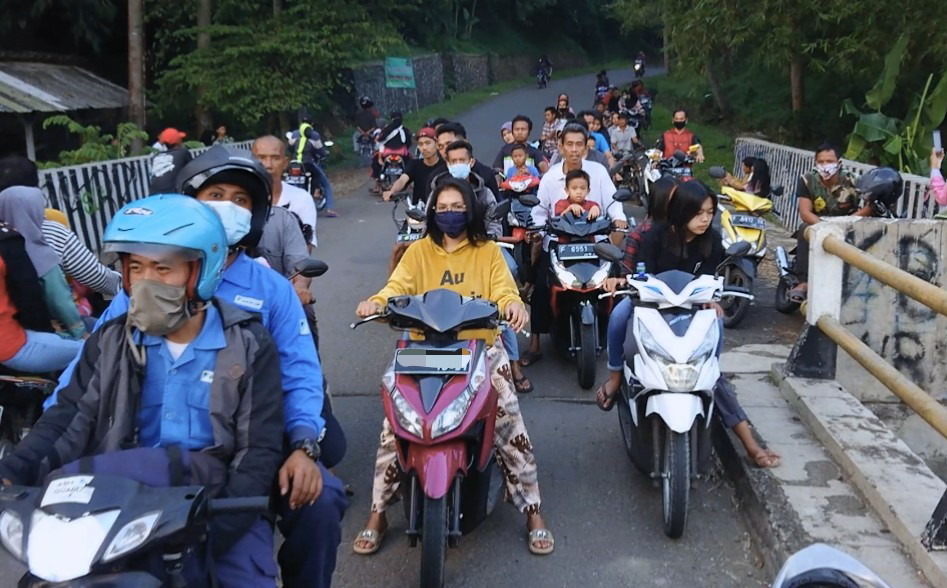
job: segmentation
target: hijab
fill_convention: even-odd
[[[24,238],[26,251],[36,271],[37,275],[41,278],[60,263],[60,257],[56,252],[44,239],[42,232],[42,225],[44,220],[45,198],[43,193],[39,188],[24,186],[12,186],[0,192],[0,219],[12,225]]]

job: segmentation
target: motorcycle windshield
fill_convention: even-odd
[[[671,270],[655,275],[655,278],[660,280],[672,291],[676,294],[681,294],[686,287],[695,279],[695,276],[689,273],[677,270]]]
[[[495,303],[487,300],[465,297],[448,289],[436,289],[419,296],[401,296],[389,298],[388,304],[389,322],[397,328],[415,328],[431,330],[440,333],[479,328],[495,328],[498,320],[498,309]]]
[[[678,308],[672,308],[661,311],[661,316],[665,321],[675,336],[680,337],[685,336],[696,314],[697,310],[693,310]]]

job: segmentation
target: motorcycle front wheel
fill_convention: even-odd
[[[738,297],[731,297],[728,302],[724,307],[723,325],[727,328],[732,328],[737,326],[745,317],[749,309],[751,300],[746,298]],[[727,281],[727,286],[732,286],[745,289],[752,289],[752,281],[744,271],[734,266],[729,269]]]
[[[667,536],[675,539],[681,537],[685,529],[688,509],[690,482],[690,468],[691,464],[689,432],[677,433],[665,427],[662,473],[663,515],[664,530]]]
[[[800,304],[790,299],[790,292],[795,285],[785,278],[781,276],[776,287],[775,300],[775,308],[780,312],[784,314],[791,314],[799,310]]]
[[[577,320],[578,324],[579,340],[580,349],[576,355],[578,381],[581,388],[585,389],[589,389],[594,385],[597,359],[596,352],[597,336],[596,329],[594,324],[583,324],[581,320]]]
[[[420,584],[421,588],[442,588],[444,584],[448,531],[447,496],[436,499],[425,496],[423,505],[422,542]]]

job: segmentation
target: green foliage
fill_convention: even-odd
[[[115,0],[7,0],[0,11],[0,34],[5,35],[21,31],[30,36],[46,34],[45,25],[52,25],[58,29],[58,35],[67,35],[75,46],[89,46],[95,54],[101,54],[104,43],[112,31],[110,25],[117,15],[117,8]]]
[[[884,66],[874,87],[865,94],[865,105],[875,112],[861,112],[849,98],[843,104],[843,115],[857,116],[849,141],[845,156],[849,158],[874,161],[913,173],[927,173],[926,159],[931,147],[931,132],[943,123],[947,109],[947,71],[943,74],[937,86],[931,91],[934,74],[928,75],[922,92],[914,97],[903,119],[885,114],[881,110],[888,105],[895,93],[896,84],[905,55],[907,39],[903,36],[886,56]]]
[[[75,165],[92,162],[126,157],[131,154],[132,145],[136,140],[146,141],[149,136],[134,124],[126,122],[118,125],[115,134],[104,134],[100,126],[92,125],[85,126],[66,115],[54,115],[45,119],[42,126],[44,130],[55,125],[65,127],[68,132],[77,136],[80,142],[79,149],[60,152],[58,165]]]
[[[385,47],[397,41],[392,29],[373,21],[358,4],[347,4],[343,12],[332,0],[302,0],[286,7],[278,16],[259,11],[260,3],[236,0],[220,1],[218,23],[208,29],[212,39],[211,47],[175,57],[170,62],[170,68],[161,73],[158,82],[165,99],[203,87],[202,104],[249,126],[280,112],[295,111],[301,106],[321,103],[341,83],[343,68],[355,59],[382,55]],[[196,36],[198,30],[192,27],[177,34],[181,36]]]

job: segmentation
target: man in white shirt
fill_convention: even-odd
[[[609,176],[608,170],[602,165],[585,159],[587,148],[588,130],[580,123],[571,122],[564,127],[559,136],[559,148],[563,161],[550,167],[541,180],[538,190],[539,204],[531,209],[533,224],[544,226],[551,215],[557,201],[566,197],[565,188],[565,176],[570,170],[583,169],[590,177],[590,192],[585,199],[598,205],[604,214],[608,216],[618,229],[627,229],[628,223],[622,205],[613,199],[616,189]],[[552,237],[544,237],[544,250],[536,264],[536,281],[530,301],[531,318],[530,327],[534,335],[530,340],[530,348],[528,352],[521,354],[521,364],[530,365],[542,358],[539,334],[549,332],[552,314],[550,303],[550,289],[548,281],[549,265],[548,247]]]
[[[252,153],[264,166],[271,176],[273,181],[272,202],[273,206],[279,206],[287,209],[299,217],[302,223],[311,228],[310,249],[317,246],[316,222],[317,214],[315,203],[311,195],[304,190],[290,185],[282,181],[282,176],[289,162],[286,152],[286,145],[280,138],[270,135],[257,138],[254,142],[251,149]]]

